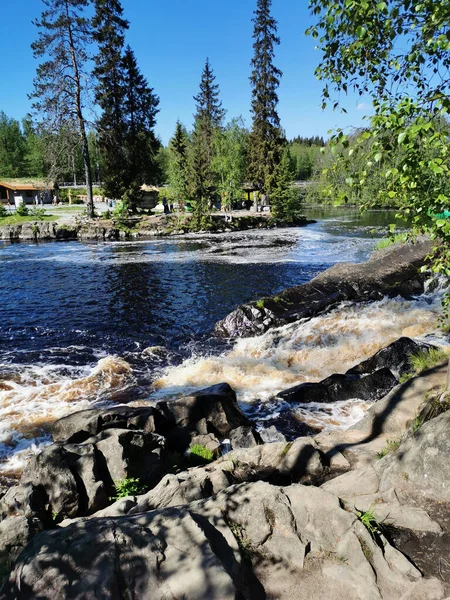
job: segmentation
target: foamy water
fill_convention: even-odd
[[[272,399],[281,391],[303,382],[317,382],[334,373],[342,373],[364,360],[402,336],[420,339],[433,335],[432,342],[446,344],[445,340],[437,328],[442,292],[434,292],[412,300],[406,300],[399,297],[365,304],[355,304],[345,303],[328,313],[303,322],[292,323],[269,331],[260,336],[238,340],[232,350],[219,356],[193,356],[177,367],[168,369],[155,383],[155,397],[160,398],[186,394],[202,387],[226,381],[234,388],[243,407],[257,403],[263,405],[258,416],[262,420],[287,407],[281,402]],[[368,404],[356,399],[331,405],[313,404],[289,406],[300,419],[317,428],[347,428],[362,418]],[[265,412],[264,404],[270,401]]]
[[[60,368],[48,366],[39,366],[28,367],[12,365],[3,368],[0,392],[0,473],[7,475],[17,474],[31,455],[50,442],[49,430],[52,423],[57,419],[74,412],[92,407],[92,403],[105,403],[112,402],[124,395],[126,389],[132,387],[134,380],[132,368],[127,362],[117,357],[105,357],[99,361],[95,368],[71,368],[72,373],[64,376],[59,375]]]

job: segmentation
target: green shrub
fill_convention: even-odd
[[[195,444],[190,447],[190,453],[191,461],[197,464],[203,464],[211,462],[214,458],[214,452],[208,449],[204,446],[200,444]]]
[[[3,218],[8,216],[9,214],[7,210],[4,205],[0,202],[0,218]]]
[[[29,210],[29,215],[36,219],[36,220],[43,221],[46,215],[45,209],[39,208],[35,206]]]
[[[29,212],[29,211],[25,203],[21,202],[19,205],[16,209],[16,214],[20,216],[28,216]]]
[[[121,498],[142,494],[149,489],[137,478],[127,478],[120,480],[116,481],[114,486],[115,490],[115,495],[109,499],[115,501]]]

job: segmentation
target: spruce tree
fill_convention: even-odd
[[[252,86],[252,101],[251,105],[253,118],[252,130],[250,137],[249,177],[260,192],[270,196],[274,186],[274,173],[283,153],[283,137],[280,125],[280,121],[277,111],[278,98],[277,91],[282,73],[273,63],[274,55],[274,47],[280,43],[277,33],[277,23],[270,13],[271,0],[257,0],[257,8],[253,19],[254,27],[253,40],[254,56],[251,63],[253,69],[250,79]]]
[[[75,124],[83,160],[87,191],[87,214],[92,217],[94,212],[92,189],[91,164],[88,145],[85,112],[89,91],[86,87],[86,83],[89,79],[88,74],[83,71],[88,59],[87,49],[92,40],[91,22],[85,15],[85,10],[89,5],[89,0],[45,0],[46,9],[42,14],[40,19],[33,22],[39,30],[38,40],[31,45],[35,58],[43,58],[44,62],[39,65],[34,83],[34,91],[31,97],[35,99],[33,107],[42,120],[44,128],[50,133],[49,139],[56,139],[61,132]]]
[[[126,190],[125,184],[127,170],[126,159],[124,152],[125,127],[124,106],[126,89],[123,56],[125,33],[129,25],[123,17],[123,10],[119,0],[95,0],[95,15],[93,19],[94,38],[98,45],[98,52],[95,57],[95,66],[93,74],[96,79],[96,100],[102,112],[97,125],[99,134],[98,139],[98,144],[102,152],[104,190],[107,196],[114,198],[121,198]]]
[[[284,221],[292,220],[295,211],[294,202],[294,196],[292,188],[292,182],[291,159],[289,149],[286,145],[281,158],[276,168],[274,174],[274,181],[271,198],[271,211],[274,218]]]
[[[208,213],[214,199],[216,188],[216,176],[213,169],[214,147],[214,134],[217,129],[221,128],[225,112],[219,98],[219,86],[215,83],[215,76],[207,58],[202,75],[199,94],[194,97],[196,104],[196,109],[189,164],[189,181],[190,193],[194,206],[194,212],[197,223],[200,224],[201,219]]]
[[[184,205],[188,192],[187,172],[188,168],[188,149],[189,139],[185,128],[180,121],[177,121],[174,135],[169,144],[170,159],[169,164],[169,181],[177,199],[180,211],[184,209]]]
[[[154,127],[156,123],[156,116],[158,112],[159,98],[149,86],[147,81],[140,71],[134,54],[129,46],[125,49],[124,60],[125,93],[124,102],[124,111],[126,130],[124,142],[127,170],[125,181],[132,210],[139,198],[139,191],[142,184],[147,183],[153,183],[156,172],[156,157],[160,144],[154,133]]]

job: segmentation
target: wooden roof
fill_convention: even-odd
[[[8,179],[0,179],[0,186],[16,191],[37,191],[44,190],[53,189],[53,182],[47,182],[42,179],[37,179],[31,180],[18,178],[12,179],[6,178]]]

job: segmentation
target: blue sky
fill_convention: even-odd
[[[192,96],[196,94],[205,60],[208,55],[220,86],[222,102],[229,118],[242,115],[249,126],[251,122],[249,109],[251,96],[249,79],[252,50],[252,19],[257,0],[229,0],[222,2],[211,0],[122,0],[125,16],[131,23],[126,39],[136,53],[140,68],[161,99],[156,132],[166,144],[173,133],[177,117],[190,129],[195,108]],[[367,112],[367,101],[351,95],[344,101],[349,115],[330,109],[321,111],[321,85],[314,77],[314,70],[320,60],[320,53],[314,49],[315,41],[303,33],[311,23],[307,0],[273,0],[272,12],[278,23],[281,43],[276,52],[276,64],[284,73],[279,91],[279,113],[288,137],[319,135],[327,136],[328,129],[360,125],[362,116]],[[2,0],[2,48],[0,62],[0,76],[3,92],[0,96],[0,108],[9,116],[20,119],[31,109],[27,96],[32,90],[32,82],[37,64],[29,46],[36,36],[36,30],[30,21],[41,14],[43,7],[41,0]]]

